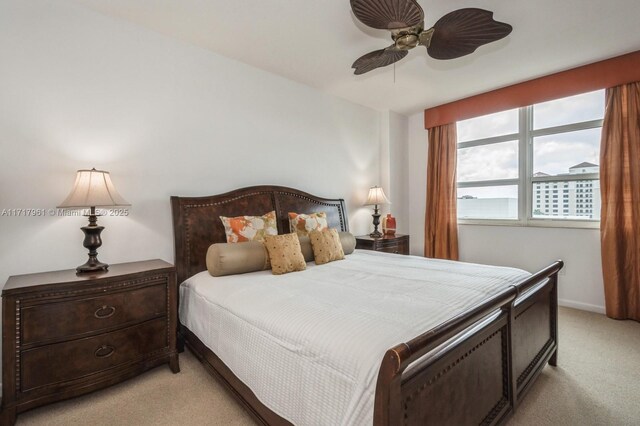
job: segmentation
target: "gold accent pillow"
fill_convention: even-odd
[[[279,235],[273,236],[269,235],[265,237],[264,243],[268,253],[271,265],[272,273],[278,275],[296,271],[301,271],[306,269],[306,263],[303,255],[298,237],[294,232],[289,234]]]
[[[264,241],[266,235],[278,235],[276,215],[274,210],[262,216],[247,216],[229,217],[219,216],[224,226],[227,239],[227,243],[234,243],[252,241]]]
[[[332,261],[341,260],[345,258],[345,256],[340,237],[336,229],[327,229],[320,231],[314,231],[310,232],[309,236],[314,254],[316,264],[319,265],[328,263]]]
[[[290,231],[295,233],[300,236],[307,236],[312,231],[316,230],[320,231],[328,228],[327,216],[325,212],[321,212],[309,214],[300,214],[292,212],[289,212]]]

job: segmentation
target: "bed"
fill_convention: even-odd
[[[348,224],[344,200],[320,198],[289,187],[257,186],[208,197],[171,197],[178,282],[182,282],[180,298],[180,338],[214,376],[218,377],[261,424],[373,424],[377,425],[418,424],[500,424],[512,414],[546,363],[557,364],[557,272],[562,268],[561,260],[532,275],[516,269],[491,267],[356,250],[344,260],[320,266],[309,263],[307,272],[275,277],[266,271],[229,277],[210,277],[206,271],[205,253],[211,243],[226,241],[219,216],[260,215],[275,209],[280,233],[288,232],[288,212],[326,212],[330,226],[348,232]],[[322,336],[314,340],[307,336]]]

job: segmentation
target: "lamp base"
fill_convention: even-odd
[[[109,266],[108,264],[100,262],[96,259],[94,263],[92,260],[87,261],[85,264],[81,265],[76,268],[77,273],[83,273],[96,272],[107,271]]]
[[[374,230],[370,235],[369,233],[370,237],[375,238],[380,238],[384,235],[378,230],[378,227],[380,223],[380,216],[378,205],[374,205],[374,213],[372,214],[373,220]]]
[[[76,268],[78,274],[103,271],[107,271],[109,266],[108,264],[100,262],[97,257],[97,249],[102,245],[102,241],[100,235],[104,227],[97,225],[97,216],[95,213],[95,207],[92,207],[89,217],[89,225],[81,228],[85,235],[83,246],[89,250],[88,254],[89,258],[85,264],[81,265]]]

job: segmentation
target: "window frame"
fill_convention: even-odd
[[[533,198],[536,194],[533,187],[534,182],[564,182],[593,179],[599,179],[599,173],[559,176],[533,177],[533,146],[534,138],[538,137],[572,132],[597,128],[602,128],[604,119],[597,119],[539,129],[533,129],[533,105],[518,108],[518,114],[519,132],[457,143],[457,149],[469,148],[511,141],[518,141],[518,178],[461,182],[456,181],[457,188],[472,188],[492,186],[518,185],[518,219],[506,219],[457,218],[459,224],[468,225],[513,226],[576,228],[587,228],[598,229],[600,225],[600,219],[533,218]]]

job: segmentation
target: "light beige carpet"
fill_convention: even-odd
[[[560,350],[558,368],[546,367],[514,417],[508,422],[509,426],[518,425],[640,425],[640,323],[628,321],[621,322],[608,319],[602,315],[562,308],[560,314]],[[180,358],[182,372],[174,376],[165,365],[116,386],[71,400],[39,408],[18,416],[18,425],[111,425],[254,425],[253,421],[242,408],[187,350]]]

